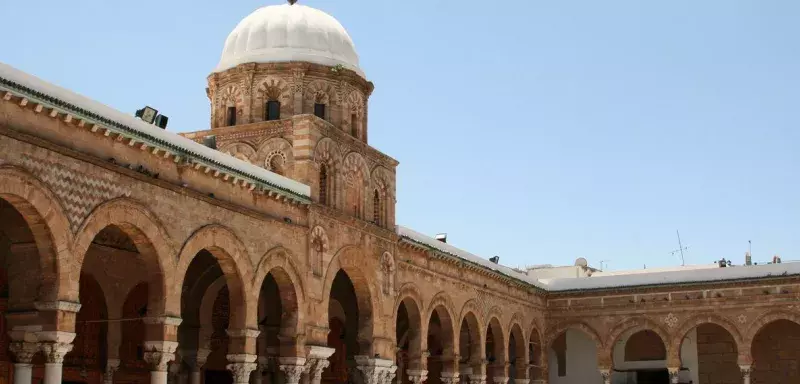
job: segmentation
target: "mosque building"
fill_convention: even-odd
[[[243,19],[225,40],[221,59],[206,80],[211,109],[208,129],[178,135],[166,129],[157,111],[146,109],[137,115],[119,111],[0,62],[0,384],[62,383],[473,384],[735,384],[783,384],[800,382],[800,263],[728,264],[611,273],[590,268],[584,259],[569,267],[510,268],[395,223],[397,160],[369,145],[370,124],[368,102],[374,86],[360,66],[354,42],[337,19],[319,10],[293,2],[262,7]]]

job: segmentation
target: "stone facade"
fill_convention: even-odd
[[[212,104],[211,129],[183,135],[198,142],[213,134],[221,151],[311,186],[310,201],[304,202],[281,193],[256,189],[241,180],[193,163],[181,155],[149,146],[114,131],[108,123],[13,91],[0,91],[0,255],[5,295],[0,305],[4,312],[0,378],[41,377],[48,383],[64,380],[92,382],[130,382],[178,380],[245,383],[251,381],[392,383],[545,383],[551,377],[548,354],[554,342],[568,330],[578,331],[595,342],[598,380],[610,380],[615,366],[612,346],[642,329],[654,333],[663,345],[670,376],[679,381],[680,349],[689,331],[697,330],[701,383],[789,383],[797,379],[800,332],[800,279],[784,276],[742,281],[606,289],[575,292],[550,292],[486,268],[400,238],[394,230],[396,161],[367,145],[367,100],[374,86],[348,70],[303,63],[246,64],[209,77],[208,94]],[[267,101],[280,101],[280,120],[264,121]],[[315,104],[326,104],[324,116],[314,116]],[[226,120],[225,113],[235,110],[236,119]]]

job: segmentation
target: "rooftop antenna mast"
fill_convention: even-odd
[[[681,260],[682,264],[680,265],[685,266],[684,250],[688,250],[688,246],[686,247],[682,246],[680,235],[678,230],[676,230],[678,242],[679,244],[679,249],[670,252],[673,256],[677,253],[680,253]]]

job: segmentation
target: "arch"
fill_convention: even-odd
[[[282,246],[278,246],[267,252],[261,259],[256,271],[250,291],[260,296],[261,287],[267,275],[271,274],[275,280],[281,293],[281,306],[284,318],[281,323],[286,323],[286,327],[281,330],[283,336],[292,336],[302,334],[302,325],[304,324],[305,292],[302,279],[294,262],[294,258],[291,252]],[[258,309],[258,300],[251,300],[248,305],[255,305],[247,310],[257,313]]]
[[[423,317],[421,297],[416,287],[410,283],[406,283],[400,290],[394,307],[393,324],[393,333],[397,338],[397,325],[399,313],[401,305],[405,305],[406,310],[410,324],[408,326],[408,334],[409,348],[408,355],[412,357],[420,357],[424,342],[422,336],[424,328],[422,323]],[[402,340],[398,339],[394,341],[399,349],[402,345]]]
[[[516,324],[522,330],[523,342],[526,342],[529,336],[525,331],[526,328],[522,325],[525,324],[524,317],[521,312],[514,312],[507,326],[509,330]]]
[[[769,324],[778,320],[787,320],[800,325],[800,315],[781,310],[777,310],[775,311],[768,311],[757,318],[748,329],[744,341],[748,347],[748,353],[754,339],[762,328]]]
[[[225,275],[231,300],[230,307],[243,310],[231,310],[230,328],[235,330],[246,329],[257,329],[256,313],[251,308],[257,308],[257,304],[250,303],[254,298],[247,296],[247,282],[252,282],[254,274],[249,253],[239,238],[229,229],[217,224],[212,224],[201,227],[191,234],[182,247],[179,257],[171,290],[172,294],[168,296],[168,303],[167,310],[176,314],[180,314],[180,300],[182,287],[188,267],[201,250],[205,250],[213,255]]]
[[[445,291],[441,291],[433,297],[427,307],[424,320],[429,324],[435,312],[438,316],[443,333],[442,342],[442,346],[445,352],[445,356],[456,355],[458,354],[457,348],[455,344],[458,339],[456,335],[457,329],[454,323],[455,317],[455,310],[452,301]],[[457,325],[460,327],[460,323]]]
[[[168,281],[172,281],[174,269],[175,251],[171,240],[165,227],[156,216],[143,205],[138,202],[128,198],[118,198],[102,204],[95,209],[87,218],[77,233],[73,242],[73,270],[64,272],[62,279],[78,278],[87,252],[93,240],[105,227],[116,226],[130,238],[143,258],[148,275],[148,316],[157,316],[167,314],[165,298],[169,297]]]
[[[673,361],[680,361],[680,349],[682,344],[688,333],[698,326],[705,324],[713,324],[721,327],[727,331],[733,338],[739,354],[747,350],[741,333],[734,323],[722,316],[712,313],[703,313],[691,317],[682,323],[673,334],[674,336],[671,341],[672,345],[668,348],[668,352],[673,354],[667,358]]]
[[[507,351],[508,355],[507,358],[508,362],[514,366],[514,373],[510,372],[508,373],[517,379],[525,379],[529,378],[528,373],[529,373],[528,364],[529,360],[527,344],[524,332],[519,322],[513,321],[509,327],[509,331]],[[513,350],[514,359],[510,358]],[[512,338],[515,342],[512,344]]]
[[[555,324],[548,329],[544,334],[548,335],[546,340],[545,340],[548,351],[552,346],[553,341],[562,333],[570,329],[582,332],[587,336],[594,341],[598,350],[604,347],[602,339],[594,328],[582,321],[578,320],[572,320]]]
[[[503,310],[498,306],[494,306],[489,309],[489,310],[486,315],[485,321],[487,325],[493,317],[497,318],[498,321],[505,334],[505,327],[503,327],[504,324],[502,320],[503,318]]]
[[[260,145],[256,151],[255,159],[255,163],[260,166],[269,169],[270,164],[269,161],[274,156],[280,156],[284,163],[284,167],[287,171],[293,169],[294,159],[292,145],[288,140],[280,137],[275,137],[266,140]]]
[[[373,321],[377,306],[374,301],[376,294],[370,279],[371,274],[365,271],[365,258],[361,249],[353,245],[345,245],[333,257],[327,268],[323,290],[323,297],[322,308],[326,313],[330,302],[331,292],[335,277],[340,270],[345,273],[354,287],[359,312],[357,340],[361,347],[361,354],[370,355],[367,351],[371,351],[373,340]]]
[[[634,333],[645,330],[653,331],[658,335],[665,347],[669,350],[670,344],[670,340],[669,333],[662,328],[658,323],[645,317],[631,317],[623,320],[614,325],[609,332],[609,335],[604,344],[607,349],[611,347],[624,335],[631,335]]]
[[[485,340],[485,329],[481,320],[479,308],[475,300],[471,299],[465,303],[459,316],[459,320],[458,325],[459,329],[457,342],[458,348],[458,354],[461,356],[470,356],[469,361],[471,364],[482,363],[485,357],[485,352],[484,348]],[[465,346],[461,339],[461,328],[466,326],[472,349],[468,351],[461,350]]]
[[[364,187],[368,187],[368,183],[370,180],[370,173],[366,161],[360,153],[356,152],[349,152],[344,158],[343,168],[346,179],[350,181],[356,180],[360,180]]]
[[[78,287],[79,271],[74,275],[75,279],[67,279],[63,278],[68,267],[61,264],[61,260],[70,260],[69,252],[72,247],[70,223],[64,210],[55,194],[42,182],[25,171],[15,167],[4,166],[0,168],[0,197],[14,207],[22,216],[33,234],[36,247],[40,258],[39,263],[41,269],[42,281],[39,296],[39,301],[54,301],[58,299],[78,302]]]
[[[487,366],[487,375],[491,377],[496,377],[500,376],[507,377],[508,358],[507,354],[508,350],[508,337],[506,337],[506,331],[503,326],[499,317],[492,315],[488,319],[487,324],[486,337],[483,341],[485,344],[485,354],[490,366]],[[491,341],[492,345],[488,345]],[[496,372],[499,368],[500,372]]]
[[[338,165],[343,160],[337,143],[329,137],[326,137],[319,140],[316,145],[314,151],[314,161],[317,163],[327,163],[334,171],[338,166]]]
[[[224,145],[219,151],[239,159],[245,161],[249,163],[254,163],[256,159],[256,151],[250,144],[243,142],[232,142]]]

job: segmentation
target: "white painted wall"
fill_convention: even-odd
[[[595,342],[580,331],[570,329],[566,331],[567,350],[566,355],[567,365],[566,376],[562,377],[558,376],[557,360],[554,351],[551,349],[548,354],[549,372],[549,384],[603,384],[597,365],[597,352]]]
[[[597,353],[594,341],[578,330],[567,330],[567,369],[566,376],[559,377],[556,357],[552,349],[548,352],[549,384],[602,384],[602,380],[597,367]],[[698,372],[697,341],[696,330],[691,330],[684,340],[681,350],[682,367],[686,369],[680,372],[680,381],[689,383],[690,379],[694,384],[699,384]],[[666,361],[646,361],[628,362],[624,361],[624,348],[629,336],[625,336],[614,346],[613,355],[615,369],[622,370],[627,370],[649,368],[666,368]],[[635,372],[613,372],[612,377],[612,384],[636,384]]]

